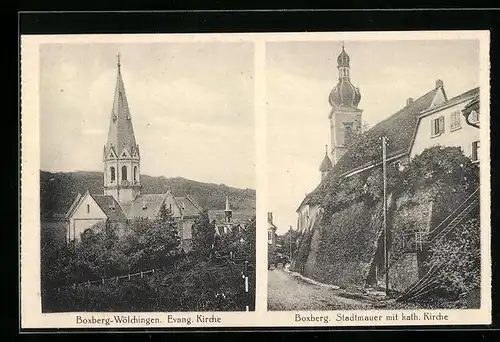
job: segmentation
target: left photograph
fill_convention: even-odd
[[[39,114],[40,118],[40,184],[41,290],[42,312],[162,312],[255,311],[255,245],[256,223],[254,116],[254,51],[252,42],[170,42],[165,43],[40,44]]]

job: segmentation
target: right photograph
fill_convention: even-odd
[[[490,90],[480,87],[480,40],[450,39],[428,40],[277,41],[266,43],[266,88],[268,188],[268,311],[321,310],[422,309],[479,309],[481,302],[480,148],[480,92]]]

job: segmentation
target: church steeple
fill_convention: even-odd
[[[115,90],[109,126],[108,139],[104,149],[104,190],[105,194],[113,196],[121,204],[127,203],[133,200],[140,192],[139,172],[140,162],[139,147],[136,143],[130,110],[128,103],[121,71],[121,65],[120,54],[117,55],[117,77]]]
[[[328,99],[331,106],[331,109],[329,114],[331,138],[331,161],[334,166],[345,152],[349,143],[350,138],[354,132],[359,132],[361,128],[362,110],[357,107],[361,99],[361,94],[359,89],[352,84],[350,77],[350,58],[345,49],[344,43],[342,41],[341,51],[337,58],[338,79],[337,83],[331,91]]]
[[[108,135],[107,149],[114,148],[116,152],[121,154],[124,149],[126,149],[130,152],[137,147],[132,123],[131,116],[121,71],[121,65],[120,56],[118,53],[117,60],[117,77],[114,98]]]

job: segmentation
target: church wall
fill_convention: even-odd
[[[194,219],[185,219],[181,221],[181,239],[185,240],[186,239],[192,239],[192,227],[194,223]]]
[[[95,224],[101,222],[107,218],[105,214],[93,199],[88,193],[82,200],[70,218],[69,225],[69,240],[75,240],[73,239],[80,240],[80,235],[85,229],[90,228]]]
[[[460,147],[465,155],[471,157],[472,155],[472,143],[479,140],[479,129],[466,124],[465,119],[461,113],[457,116],[460,118],[460,128],[454,129],[451,128],[451,122],[452,114],[462,110],[470,99],[468,100],[436,112],[422,118],[421,117],[414,143],[412,147],[410,157],[412,158],[421,153],[426,149],[436,145],[447,146],[455,146]],[[444,132],[439,135],[433,136],[431,129],[434,120],[442,116],[444,119]]]
[[[299,212],[298,213],[298,229],[301,233],[302,232],[307,228],[308,221],[309,205],[305,205],[301,207]]]

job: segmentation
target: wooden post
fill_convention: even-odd
[[[389,280],[389,275],[388,244],[388,240],[387,217],[387,178],[386,155],[386,149],[387,143],[386,138],[384,135],[382,138],[383,166],[383,217],[384,239],[384,250],[385,272],[385,290],[386,296],[388,296]]]
[[[246,308],[245,306],[245,311],[249,312],[249,293],[248,272],[248,262],[249,261],[245,260],[244,269],[244,275],[245,293],[245,302]]]

